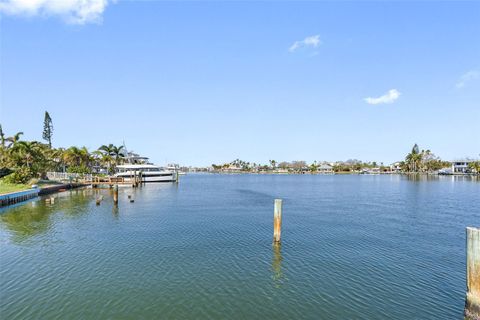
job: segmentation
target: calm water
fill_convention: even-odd
[[[263,319],[462,319],[465,288],[465,226],[480,225],[480,182],[473,180],[448,177],[417,180],[401,176],[350,176],[186,175],[179,184],[151,184],[137,190],[121,188],[118,210],[113,207],[109,190],[78,190],[55,195],[55,205],[36,200],[0,211],[0,314],[3,319],[87,319],[91,318],[114,319]],[[275,197],[284,198],[282,248],[272,248],[273,201]],[[104,194],[102,206],[95,205],[96,194]],[[135,203],[128,203],[127,194],[134,193]]]

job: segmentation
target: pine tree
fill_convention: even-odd
[[[3,148],[5,145],[5,135],[2,128],[1,123],[0,126],[0,143]]]
[[[48,112],[46,111],[45,110],[44,124],[43,135],[43,139],[47,141],[50,148],[52,147],[51,141],[53,133],[53,127],[52,120]]]

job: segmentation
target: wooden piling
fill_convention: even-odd
[[[115,205],[118,204],[118,184],[115,184],[113,190],[113,201]]]
[[[135,188],[136,186],[136,171],[134,171],[132,177],[131,181],[132,183],[132,187]]]
[[[480,228],[468,227],[466,229],[467,265],[467,289],[465,309],[465,313],[466,319],[476,320],[480,318]]]
[[[274,233],[273,240],[274,244],[280,244],[281,236],[282,213],[282,199],[275,199],[274,204]]]

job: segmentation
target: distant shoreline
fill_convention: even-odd
[[[307,172],[246,172],[235,172],[213,171],[201,171],[195,172],[193,171],[188,173],[191,174],[199,173],[206,174],[214,174],[237,175],[253,174],[256,175],[318,175],[322,176],[335,175],[406,175],[411,176],[415,175],[428,176],[471,176],[476,177],[480,174],[470,173],[458,173],[442,174],[431,172],[385,172],[373,173],[351,172],[346,171],[329,173]]]

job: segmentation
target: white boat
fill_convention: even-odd
[[[122,177],[128,182],[132,180],[134,176],[139,174],[141,172],[143,182],[173,182],[177,180],[177,173],[174,171],[166,170],[165,168],[151,164],[126,164],[122,165],[118,165],[116,168],[117,172],[115,175],[117,177]]]
[[[169,164],[166,166],[166,170],[177,173],[179,175],[185,175],[186,173],[180,170],[180,168],[178,164]]]

